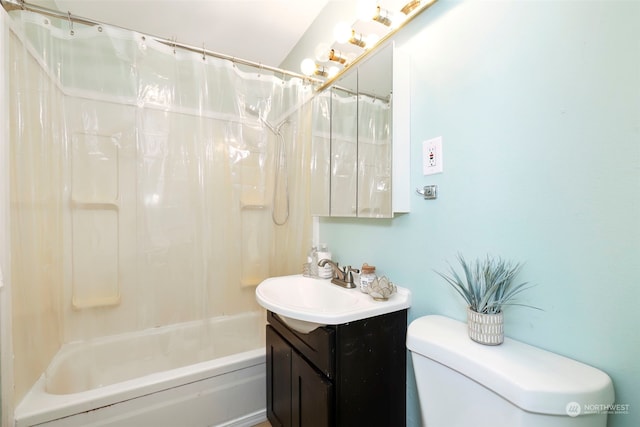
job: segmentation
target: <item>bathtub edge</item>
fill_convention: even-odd
[[[125,381],[85,392],[62,395],[53,395],[45,392],[45,379],[43,374],[16,408],[14,413],[15,427],[28,427],[52,420],[71,416],[78,413],[108,406],[138,397],[142,394],[157,393],[186,384],[203,380],[235,371],[266,363],[266,352],[264,347],[237,354],[145,376],[140,378]]]

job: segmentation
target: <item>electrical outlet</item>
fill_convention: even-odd
[[[436,150],[434,145],[429,145],[428,148],[428,166],[431,167],[436,167],[437,163],[437,157]]]
[[[443,171],[442,137],[438,137],[423,142],[423,175],[430,175],[444,172]]]

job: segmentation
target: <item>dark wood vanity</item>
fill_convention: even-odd
[[[267,382],[267,416],[273,427],[318,427],[322,426],[339,427],[402,427],[406,425],[406,351],[407,309],[338,325],[330,325],[318,328],[307,334],[300,333],[290,328],[274,313],[268,311],[266,331]]]

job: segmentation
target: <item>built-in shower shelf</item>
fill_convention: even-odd
[[[83,209],[106,210],[118,210],[119,206],[117,202],[113,201],[82,200],[75,200],[71,199],[71,207],[74,209]]]
[[[241,233],[241,268],[240,287],[249,287],[256,286],[266,278],[269,277],[269,267],[270,231],[271,211],[269,206],[264,204],[240,204]]]
[[[102,307],[116,306],[120,304],[121,298],[120,294],[110,297],[106,297],[86,298],[86,299],[74,297],[72,299],[72,307],[77,310]]]
[[[121,302],[120,240],[122,236],[120,212],[121,158],[119,142],[110,134],[101,134],[83,131],[73,131],[70,150],[71,158],[70,200],[69,204],[71,232],[70,248],[71,252],[71,293],[70,297],[72,308],[76,310],[116,306]]]
[[[120,246],[119,205],[113,201],[96,200],[72,198],[71,203],[72,268],[71,281],[72,288],[71,303],[74,310],[117,306],[121,303],[120,282]]]
[[[241,210],[266,210],[268,207],[268,205],[260,204],[247,204],[245,205],[241,205]]]

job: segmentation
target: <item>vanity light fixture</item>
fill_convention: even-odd
[[[324,89],[335,76],[359,61],[367,54],[367,50],[373,48],[390,37],[398,30],[404,26],[416,16],[433,4],[438,0],[409,0],[398,12],[387,9],[381,6],[378,0],[359,0],[357,18],[354,26],[345,22],[339,22],[334,28],[333,34],[335,43],[331,46],[326,43],[322,43],[315,48],[315,60],[307,59],[301,65],[304,74],[310,76],[314,75],[330,78],[318,90]],[[376,22],[382,25],[375,25],[376,29],[365,26],[367,34],[371,29],[371,34],[366,35],[361,32],[360,22]],[[350,44],[359,47],[362,51],[352,49],[347,46],[342,46],[347,53],[342,52],[333,48],[334,44],[342,45]],[[331,66],[332,63],[343,67]]]
[[[378,5],[376,8],[376,12],[372,19],[375,21],[380,23],[388,27],[391,27],[393,23],[392,15],[390,11],[386,9],[385,9]]]
[[[354,30],[351,30],[351,35],[349,39],[348,38],[348,42],[359,47],[364,48],[367,46],[367,42],[365,38],[362,33],[358,33]]]
[[[320,65],[316,64],[316,67],[313,73],[313,75],[323,77],[329,77],[329,70],[327,67]]]
[[[331,47],[325,43],[320,43],[316,48],[314,52],[316,60],[321,63],[325,63],[329,61],[333,61],[343,65],[349,60],[349,56]]]
[[[310,58],[307,58],[302,61],[300,66],[302,73],[308,76],[312,76],[312,75],[324,77],[329,77],[330,73],[328,68],[321,65],[316,64],[314,60]]]
[[[406,4],[402,7],[401,12],[406,15],[408,15],[416,9],[421,4],[421,0],[411,0]]]
[[[395,13],[388,9],[384,8],[376,0],[359,0],[357,18],[363,21],[372,21],[377,22],[387,27],[394,28],[398,26],[402,19],[399,20]]]
[[[350,25],[340,21],[334,28],[334,36],[337,43],[342,44],[349,43],[364,49],[370,48],[372,46],[380,39],[375,33],[365,37],[362,33],[359,33],[352,29]]]
[[[330,49],[328,59],[332,61],[337,62],[344,65],[346,63],[347,59],[340,51],[336,51],[335,49]]]
[[[321,91],[329,87],[347,70],[355,66],[368,56],[368,51],[385,42],[398,31],[427,9],[437,2],[437,0],[408,0],[399,11],[386,9],[380,6],[383,0],[359,0],[358,5],[358,13],[354,27],[344,22],[338,23],[334,28],[334,37],[335,43],[342,45],[349,43],[358,46],[364,50],[359,53],[351,53],[351,49],[344,47],[349,53],[343,67],[334,77],[330,77],[315,90]],[[359,33],[360,24],[368,22],[378,22],[377,28],[371,34],[366,37]],[[328,59],[320,62],[327,63]],[[364,26],[370,29],[372,27]]]

